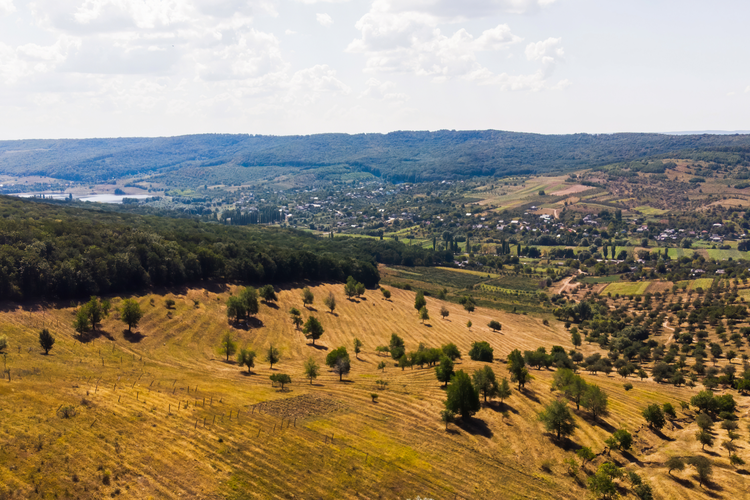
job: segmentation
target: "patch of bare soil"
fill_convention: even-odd
[[[257,410],[267,414],[285,418],[303,418],[311,416],[316,416],[347,411],[348,407],[336,399],[324,396],[309,394],[299,396],[260,403],[255,405]]]

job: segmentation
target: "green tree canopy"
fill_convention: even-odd
[[[543,422],[547,431],[555,433],[558,440],[563,436],[568,436],[574,432],[576,425],[571,412],[567,405],[564,401],[554,400],[544,408],[538,417],[541,422]]]
[[[447,390],[447,398],[444,404],[446,409],[462,416],[462,419],[467,420],[475,413],[479,411],[481,407],[478,393],[474,387],[469,376],[462,369],[455,373]]]

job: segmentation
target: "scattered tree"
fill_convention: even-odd
[[[498,321],[494,320],[491,320],[488,325],[489,329],[490,328],[495,332],[499,330],[501,330],[501,325]]]
[[[604,462],[597,470],[596,474],[589,477],[588,484],[590,490],[597,498],[612,499],[617,496],[617,488],[613,480],[623,477],[623,471],[611,462]]]
[[[446,356],[443,355],[440,360],[439,365],[435,366],[436,376],[439,382],[443,382],[445,387],[447,385],[453,375],[454,371],[454,364],[452,360]]]
[[[424,305],[419,311],[419,314],[422,324],[424,324],[424,321],[429,320],[429,314],[427,309]]]
[[[329,309],[331,314],[332,314],[336,307],[336,301],[335,297],[331,291],[329,295],[324,298],[324,305]]]
[[[501,400],[501,405],[504,401],[504,399],[508,398],[513,393],[508,382],[507,378],[503,378],[500,383],[498,389],[496,396]]]
[[[499,394],[499,385],[496,379],[494,372],[490,366],[485,366],[473,372],[472,379],[473,383],[478,392],[482,394],[484,398],[486,404],[488,396],[491,399]]]
[[[298,331],[303,322],[300,311],[296,308],[292,307],[289,312],[290,315],[293,323],[295,326]]]
[[[414,306],[417,311],[421,311],[422,307],[426,307],[426,301],[424,297],[424,295],[422,291],[418,291],[416,294],[415,298],[415,302]]]
[[[262,299],[265,303],[274,302],[277,300],[276,293],[273,286],[268,283],[259,289],[259,294]]]
[[[444,306],[442,306],[440,310],[440,314],[442,318],[443,319],[444,319],[449,316],[450,313],[448,309]]]
[[[232,333],[228,331],[223,336],[221,340],[220,347],[220,351],[222,354],[226,354],[226,360],[229,361],[229,357],[235,354],[237,350],[237,344],[232,337]]]
[[[702,486],[706,482],[710,481],[712,474],[712,466],[710,461],[706,457],[700,456],[696,456],[690,458],[688,462],[695,468],[698,475],[699,481],[699,485]]]
[[[642,414],[648,424],[650,428],[659,430],[663,428],[666,422],[664,414],[661,407],[657,404],[654,403],[647,406],[642,412]]]
[[[322,325],[318,319],[311,315],[305,323],[302,331],[308,339],[312,339],[312,345],[314,346],[316,340],[322,336],[324,332]]]
[[[381,288],[381,292],[385,300],[390,300],[391,294],[392,293],[388,290],[384,288]]]
[[[273,382],[282,384],[281,385],[281,389],[283,392],[284,388],[284,385],[290,383],[291,383],[291,377],[287,374],[280,373],[276,374],[277,373],[270,375],[270,380]]]
[[[589,447],[583,447],[577,450],[576,454],[581,460],[581,468],[585,467],[586,463],[597,457]]]
[[[441,421],[445,423],[445,429],[447,432],[448,428],[448,424],[454,422],[456,414],[452,411],[447,409],[445,409],[440,412],[441,420]]]
[[[304,373],[305,377],[309,379],[312,386],[313,379],[317,378],[319,374],[319,366],[313,357],[309,357],[304,364]]]
[[[576,348],[581,346],[582,342],[582,339],[580,334],[577,328],[573,327],[571,330],[571,340],[573,344]]]
[[[667,459],[664,465],[668,468],[668,474],[671,475],[672,470],[683,471],[685,467],[684,461],[681,457],[673,456]]]
[[[355,358],[359,359],[358,358],[358,354],[361,352],[361,348],[364,346],[363,345],[362,341],[355,337],[353,341],[353,346],[355,354]]]
[[[139,303],[135,300],[131,298],[123,299],[120,312],[121,320],[128,325],[128,332],[132,332],[132,327],[137,326],[143,316]]]
[[[340,375],[340,381],[342,381],[343,375],[349,373],[350,369],[350,359],[346,348],[342,346],[337,349],[332,350],[326,357],[326,364],[336,373]]]
[[[239,351],[237,360],[239,366],[247,366],[248,373],[251,373],[251,369],[254,365],[256,355],[256,351],[246,348],[244,348]]]
[[[600,388],[596,385],[589,385],[583,396],[581,403],[582,406],[590,411],[595,420],[602,415],[606,415],[608,411],[608,397],[605,391]]]
[[[81,306],[76,312],[75,319],[73,325],[74,329],[81,335],[90,328],[90,324],[89,315],[87,310],[85,306]]]
[[[478,393],[474,387],[469,376],[462,369],[455,373],[447,390],[447,398],[444,404],[447,410],[460,414],[464,421],[468,420],[475,413],[479,411],[481,407]]]
[[[702,446],[702,450],[704,450],[706,445],[713,446],[714,438],[711,433],[705,430],[701,429],[702,430],[697,431],[695,435],[697,440]]]
[[[267,349],[265,356],[265,360],[270,363],[270,368],[273,369],[273,365],[280,361],[280,351],[271,344]]]
[[[538,416],[539,420],[543,422],[547,431],[556,433],[558,441],[563,436],[568,436],[574,432],[576,425],[570,410],[565,402],[559,400],[555,400],[548,404],[545,408]]]
[[[48,329],[43,329],[39,334],[39,341],[40,345],[45,351],[46,356],[52,348],[55,342],[55,338],[51,334]]]
[[[387,365],[386,364],[384,361],[380,361],[378,365],[377,364],[377,369],[384,371]]]
[[[314,295],[310,289],[309,287],[305,287],[302,292],[302,296],[303,304],[306,308],[310,305],[312,305],[314,300]]]
[[[479,342],[473,342],[469,354],[470,358],[475,361],[493,362],[494,356],[494,350],[487,341],[481,341]]]
[[[517,348],[508,355],[507,363],[508,369],[511,374],[511,381],[518,383],[518,390],[521,390],[530,377],[528,370],[525,366],[525,361],[523,356]]]

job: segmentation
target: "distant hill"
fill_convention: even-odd
[[[214,134],[156,138],[117,138],[109,139],[0,141],[0,173],[20,175],[44,175],[67,180],[99,181],[148,172],[163,172],[221,165],[250,168],[274,166],[281,167],[314,168],[344,165],[394,181],[436,180],[477,176],[538,173],[571,170],[682,152],[702,153],[716,151],[740,153],[742,163],[750,159],[750,135],[679,135],[626,133],[606,134],[545,135],[499,131],[443,131],[433,132],[394,132],[386,134],[324,134],[303,136],[218,135]]]

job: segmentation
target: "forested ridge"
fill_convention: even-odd
[[[223,165],[247,168],[277,166],[315,169],[335,165],[343,165],[393,181],[418,181],[477,176],[537,173],[593,167],[620,161],[633,160],[674,153],[697,155],[714,151],[734,151],[743,155],[750,152],[750,135],[679,135],[622,133],[618,134],[595,134],[547,135],[499,131],[443,131],[404,131],[385,134],[323,134],[304,136],[221,135],[215,134],[154,138],[116,138],[112,139],[0,141],[0,173],[19,175],[44,175],[62,179],[81,181],[98,181],[135,175]]]
[[[20,300],[44,297],[52,299],[83,298],[96,294],[138,291],[151,286],[168,286],[189,284],[211,279],[259,284],[296,282],[301,280],[344,281],[350,275],[370,288],[379,282],[377,263],[412,265],[433,265],[452,257],[425,249],[395,242],[346,238],[330,239],[291,229],[263,227],[233,227],[184,219],[150,216],[66,207],[60,203],[50,203],[0,196],[0,299]]]

